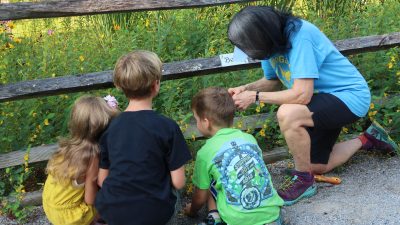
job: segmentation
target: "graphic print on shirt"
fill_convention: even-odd
[[[273,193],[271,183],[269,180],[269,173],[261,157],[261,151],[257,145],[238,139],[237,140],[229,142],[223,145],[214,158],[213,161],[221,175],[221,182],[227,197],[226,201],[229,204],[242,207],[247,210],[254,209],[261,205],[263,201],[271,197]]]
[[[293,83],[292,79],[291,78],[290,65],[288,59],[286,55],[278,55],[273,57],[269,60],[269,61],[271,65],[278,77],[285,86],[285,87],[289,89],[292,87]]]

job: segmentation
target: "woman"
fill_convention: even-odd
[[[287,206],[293,204],[302,198],[314,195],[316,190],[313,174],[320,174],[325,173],[344,163],[358,150],[376,148],[386,151],[394,151],[399,148],[388,136],[384,130],[375,123],[363,134],[357,138],[340,143],[335,143],[343,126],[353,123],[368,113],[371,97],[367,82],[350,61],[340,53],[326,36],[314,25],[304,20],[295,17],[289,13],[280,12],[270,7],[262,6],[248,6],[235,15],[229,25],[228,36],[231,42],[236,46],[235,57],[242,51],[250,58],[261,60],[264,77],[255,82],[228,89],[239,109],[246,109],[250,104],[261,102],[280,105],[277,115],[280,128],[284,136],[295,163],[295,168],[290,174],[294,177],[289,184],[278,191]],[[279,90],[282,83],[287,90]],[[377,136],[383,137],[377,140]]]

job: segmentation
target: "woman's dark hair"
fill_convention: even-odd
[[[298,31],[301,26],[301,20],[288,12],[283,12],[267,6],[249,6],[244,8],[235,15],[229,24],[228,33],[228,37],[232,44],[236,46],[244,52],[250,57],[254,59],[258,59],[262,60],[268,58],[277,53],[285,53],[292,47],[289,39],[292,34]]]

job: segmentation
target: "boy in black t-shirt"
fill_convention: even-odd
[[[155,53],[144,51],[134,51],[120,58],[115,67],[113,77],[114,85],[123,91],[129,100],[129,104],[125,111],[113,120],[100,139],[100,169],[97,183],[102,187],[97,195],[95,205],[102,218],[110,225],[159,225],[166,224],[174,213],[176,201],[174,190],[183,188],[185,184],[185,175],[184,164],[192,158],[179,127],[173,120],[158,114],[152,110],[152,99],[159,93],[162,63]]]

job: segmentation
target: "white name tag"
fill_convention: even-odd
[[[232,53],[228,53],[230,54],[223,54],[219,55],[221,63],[222,68],[223,67],[235,65],[244,64],[248,63],[248,60],[246,59],[238,60],[234,60],[234,54]]]

